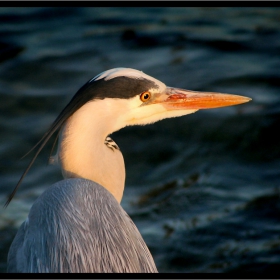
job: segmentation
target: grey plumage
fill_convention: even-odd
[[[8,258],[8,272],[157,272],[153,259],[147,247],[134,223],[113,196],[103,187],[89,180],[76,178],[64,180],[54,184],[41,195],[32,206],[28,218],[21,226],[11,246]]]

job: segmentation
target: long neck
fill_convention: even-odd
[[[60,133],[60,137],[58,149],[58,159],[61,166],[64,178],[85,178],[93,181],[101,185],[105,188],[120,202],[123,194],[125,181],[125,169],[123,156],[119,150],[111,149],[104,144],[105,138],[111,133],[121,128],[116,126],[116,116],[111,103],[109,99],[104,99],[87,103],[74,113],[67,121]]]

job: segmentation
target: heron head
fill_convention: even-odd
[[[167,118],[182,116],[195,112],[200,109],[208,109],[235,105],[247,102],[252,99],[242,96],[229,94],[209,92],[200,92],[176,88],[167,86],[159,80],[147,75],[140,71],[128,68],[116,68],[103,72],[88,82],[92,85],[102,87],[102,95],[96,91],[94,98],[110,98],[114,99],[119,110],[118,117],[120,119],[121,127],[129,125],[143,125],[155,122]]]

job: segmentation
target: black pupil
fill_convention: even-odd
[[[146,93],[144,96],[144,99],[148,99],[149,98],[149,94]]]

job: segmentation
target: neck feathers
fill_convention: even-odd
[[[111,138],[107,137],[109,134],[120,128],[115,128],[116,122],[115,112],[111,110],[110,99],[90,101],[74,113],[66,122],[60,133],[58,147],[58,161],[61,167],[64,178],[83,178],[91,180],[101,185],[105,188],[120,202],[123,194],[125,179],[125,170],[123,157],[117,145]]]

